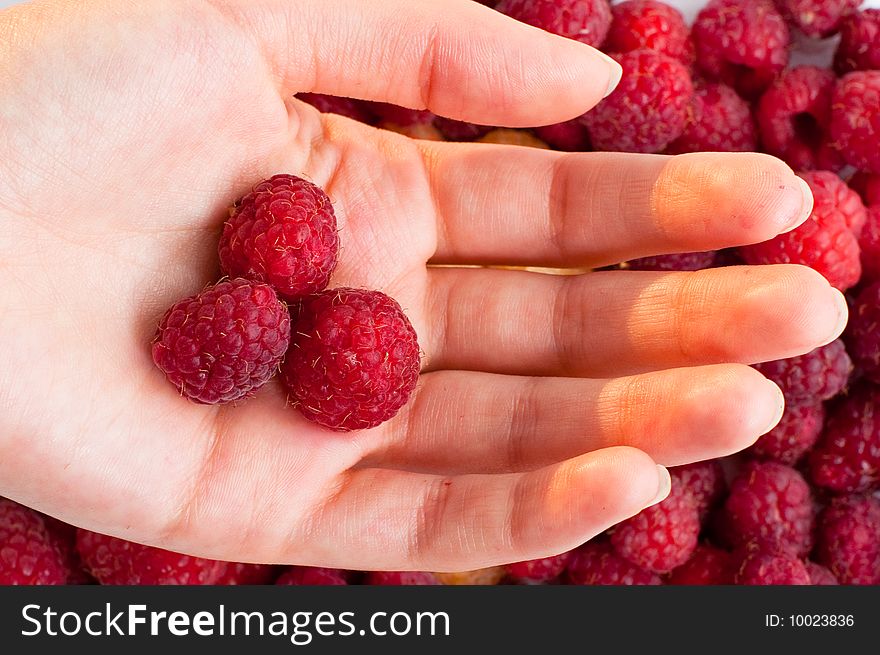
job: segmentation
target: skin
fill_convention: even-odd
[[[291,96],[310,91],[392,102],[470,121],[514,127],[565,121],[596,105],[620,72],[591,48],[514,22],[470,0],[300,0],[116,2],[43,2],[0,12],[0,401],[0,493],[79,526],[158,546],[221,559],[372,569],[464,570],[550,555],[575,546],[668,494],[667,466],[725,455],[746,447],[778,422],[783,403],[779,390],[746,364],[804,353],[837,337],[847,317],[844,299],[817,274],[801,266],[735,267],[692,273],[602,272],[562,277],[512,270],[440,267],[434,265],[489,264],[596,267],[640,256],[757,243],[805,221],[812,203],[791,171],[777,159],[757,154],[698,154],[676,157],[610,154],[565,154],[504,145],[421,142],[316,111]],[[288,407],[277,380],[236,407],[204,407],[183,400],[152,363],[148,344],[166,306],[219,278],[216,244],[227,206],[261,179],[279,171],[301,174],[328,190],[340,221],[342,253],[333,284],[378,288],[399,300],[414,323],[424,352],[422,379],[412,401],[395,419],[373,430],[341,435],[313,426]]]

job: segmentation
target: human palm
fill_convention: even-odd
[[[817,275],[800,267],[729,268],[695,273],[604,272],[567,277],[459,265],[600,266],[647,254],[716,248],[763,240],[803,219],[809,209],[794,175],[779,161],[759,155],[693,155],[676,158],[605,154],[570,155],[503,146],[419,142],[317,111],[292,97],[307,90],[424,106],[456,118],[517,126],[567,120],[599,101],[614,71],[589,48],[515,23],[469,1],[413,4],[404,0],[192,2],[48,4],[0,12],[0,162],[0,268],[5,276],[0,295],[0,492],[78,525],[155,545],[225,559],[363,568],[463,569],[552,554],[572,547],[663,496],[668,479],[654,464],[673,465],[735,452],[775,424],[782,408],[779,390],[743,364],[801,353],[836,337],[846,316],[842,298]],[[342,253],[332,284],[382,289],[401,303],[416,328],[424,354],[423,374],[414,397],[395,419],[373,430],[341,435],[315,426],[288,407],[277,380],[236,406],[206,407],[183,400],[151,362],[149,343],[165,307],[220,277],[215,247],[228,205],[257,181],[279,171],[303,175],[328,190],[339,218]],[[478,54],[495,63],[486,71],[475,58]]]

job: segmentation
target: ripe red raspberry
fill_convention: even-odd
[[[820,186],[811,185],[815,199],[814,209],[809,218],[796,229],[765,242],[740,248],[739,253],[745,262],[752,265],[789,263],[809,266],[824,276],[831,285],[843,291],[855,285],[861,276],[860,250],[857,238],[847,224],[844,215],[834,203],[834,199],[828,197]]]
[[[628,0],[612,7],[612,23],[603,47],[604,51],[621,53],[645,48],[650,49],[679,60],[686,65],[692,65],[694,58],[694,49],[687,26],[681,13],[676,9],[664,3],[653,0]]]
[[[850,72],[838,81],[832,99],[831,137],[835,147],[840,151],[845,162],[857,168],[880,174],[880,149],[876,146],[880,139],[880,70]]]
[[[494,128],[491,126],[480,125],[438,116],[434,119],[433,124],[445,138],[451,141],[474,141],[485,135]]]
[[[738,0],[710,0],[697,16],[692,31],[696,49],[697,64],[712,80],[719,80],[737,89],[739,93],[747,97],[755,97],[763,91],[787,65],[789,56],[790,34],[785,22],[770,0],[752,0],[745,2]]]
[[[812,483],[838,493],[866,491],[877,487],[880,482],[880,406],[880,389],[866,384],[855,390],[831,410],[824,434],[810,456],[810,471]]]
[[[439,585],[440,583],[433,573],[417,571],[391,572],[385,571],[375,571],[367,573],[362,584],[369,585],[394,586],[426,586]]]
[[[314,93],[301,93],[296,95],[297,98],[313,106],[323,113],[331,113],[344,116],[368,124],[372,124],[374,117],[366,109],[364,104],[357,100],[350,98],[340,97]]]
[[[681,154],[691,152],[711,151],[722,152],[748,152],[757,150],[757,128],[748,103],[739,96],[734,89],[724,84],[700,82],[695,84],[694,95],[688,109],[687,118],[684,130],[680,137],[671,143],[667,149],[668,154]]]
[[[570,152],[584,152],[592,150],[587,130],[580,118],[576,118],[565,122],[535,128],[536,136],[555,149]]]
[[[77,535],[77,547],[83,562],[87,569],[102,585],[213,585],[226,573],[228,563],[185,555],[80,529]]]
[[[662,584],[661,578],[656,574],[641,568],[618,555],[608,542],[589,542],[574,551],[566,571],[566,579],[569,584],[578,585],[658,585]]]
[[[793,467],[817,442],[821,434],[825,418],[825,410],[821,401],[800,403],[788,403],[780,423],[768,433],[762,436],[746,451],[749,456],[764,460],[773,460]]]
[[[775,0],[782,15],[805,34],[812,37],[823,38],[836,33],[840,27],[843,19],[858,9],[863,0]]]
[[[339,287],[303,300],[299,316],[292,328],[291,346],[282,369],[282,377],[294,404],[307,419],[337,431],[372,428],[393,417],[409,398],[419,378],[420,352],[415,331],[397,302],[381,292]]]
[[[784,159],[793,169],[812,170],[821,167],[830,160],[830,146],[831,100],[836,78],[831,71],[813,66],[801,66],[786,71],[768,88],[761,98],[757,108],[756,115],[763,145],[766,152]]]
[[[669,471],[673,482],[688,490],[696,503],[702,521],[723,497],[726,491],[726,483],[722,466],[718,460],[708,460],[670,468]]]
[[[616,525],[611,532],[611,543],[617,554],[645,569],[659,573],[666,573],[687,561],[696,547],[700,528],[700,519],[696,501],[689,491],[673,480],[671,492],[668,497],[661,502],[643,510],[638,514]]]
[[[42,515],[33,510],[7,499],[0,498],[0,585],[66,585],[72,572],[69,567],[67,554],[58,549],[59,544],[50,532]]]
[[[566,552],[559,555],[509,564],[506,567],[507,574],[513,581],[523,584],[536,584],[549,582],[558,578],[565,570],[572,556],[572,552]]]
[[[830,343],[801,356],[757,364],[755,368],[780,387],[787,401],[793,403],[826,400],[835,396],[845,389],[853,368],[852,362],[842,341],[838,339]]]
[[[41,514],[49,534],[50,540],[61,555],[65,567],[69,572],[66,584],[75,585],[91,584],[95,582],[84,569],[82,562],[76,549],[76,542],[77,528],[53,517]]]
[[[755,542],[799,555],[808,553],[812,544],[813,510],[810,488],[802,476],[795,469],[776,462],[749,462],[731,484],[731,489],[718,518],[720,537],[733,548],[751,542]]]
[[[650,153],[659,152],[682,134],[687,117],[687,110],[693,94],[693,88],[689,72],[681,62],[653,51],[644,49],[613,56],[623,67],[623,78],[613,93],[582,117],[594,147],[598,150]]]
[[[387,122],[402,127],[427,124],[433,122],[436,117],[431,111],[411,109],[383,102],[374,102],[369,104],[370,109],[378,118],[380,122]]]
[[[866,222],[866,210],[859,194],[840,178],[836,173],[828,171],[812,171],[799,174],[808,184],[813,194],[816,205],[820,205],[823,212],[839,214],[851,231],[858,236],[861,232]]]
[[[574,39],[598,48],[606,38],[611,22],[611,11],[608,0],[502,0],[495,6],[496,10],[520,21],[559,35]]]
[[[817,535],[817,560],[831,570],[841,584],[850,585],[880,585],[880,501],[873,497],[852,495],[834,498],[819,516]]]
[[[858,193],[866,206],[880,205],[880,174],[874,174],[862,171],[858,171],[848,180],[848,186]]]
[[[276,585],[286,585],[290,586],[297,585],[334,586],[348,585],[347,573],[343,570],[327,568],[293,566],[284,572],[275,582]]]
[[[875,70],[880,69],[880,9],[875,8],[853,13],[841,22],[841,38],[834,60],[834,68],[840,75],[859,70]]]
[[[839,585],[839,582],[833,573],[826,567],[808,560],[805,564],[811,580],[811,584],[815,586],[834,586]]]
[[[792,554],[765,549],[755,544],[750,544],[734,554],[734,584],[742,585],[811,585],[809,573],[803,561]]]
[[[223,572],[214,584],[227,586],[238,585],[262,585],[269,584],[277,574],[276,567],[269,565],[228,562],[224,572]]]
[[[259,183],[250,192],[235,203],[224,226],[219,245],[220,262],[224,272],[231,277],[242,277],[272,285],[283,299],[290,301],[325,289],[336,265],[339,245],[336,218],[330,200],[324,191],[310,182],[291,175],[281,174]]]
[[[868,380],[880,384],[880,283],[874,283],[859,294],[851,308],[849,324],[845,336],[854,361],[857,367]]]
[[[861,253],[861,260],[863,271],[863,281],[872,282],[880,280],[880,204],[866,209],[866,224],[859,238]]]
[[[198,403],[215,404],[230,402],[253,393],[274,375],[283,357],[289,343],[290,317],[286,305],[278,300],[274,291],[266,285],[242,279],[221,282],[174,304],[162,318],[152,344],[153,360],[183,395]]]
[[[687,562],[673,570],[667,582],[672,585],[725,585],[732,584],[732,559],[730,553],[708,544],[700,544],[695,550]]]
[[[716,251],[674,254],[645,257],[627,262],[623,267],[629,270],[648,271],[695,271],[707,269],[713,267],[716,257]]]

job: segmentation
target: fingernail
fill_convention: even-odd
[[[596,52],[606,63],[609,68],[609,83],[605,95],[602,97],[606,97],[612,93],[621,81],[623,73],[623,70],[620,64],[614,59],[598,50]]]
[[[837,289],[832,287],[832,292],[838,312],[838,319],[831,337],[826,341],[826,345],[839,337],[843,332],[848,324],[849,314],[849,308],[845,296]]]
[[[785,398],[779,386],[770,379],[766,380],[767,384],[771,385],[774,391],[776,398],[776,409],[772,419],[767,428],[761,432],[761,435],[766,434],[776,427],[782,419],[785,409]]]
[[[661,465],[656,465],[658,476],[658,488],[657,493],[651,502],[646,506],[649,507],[663,501],[669,494],[671,490],[671,478],[668,469]]]
[[[801,211],[794,222],[782,232],[783,234],[794,230],[806,221],[812,213],[814,206],[814,196],[807,182],[801,178],[797,176],[798,185],[802,194],[802,202]]]

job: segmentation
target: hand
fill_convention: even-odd
[[[221,559],[361,568],[459,570],[553,554],[569,549],[663,497],[669,486],[665,466],[721,456],[744,448],[778,421],[783,403],[779,390],[746,364],[803,353],[838,336],[847,315],[844,299],[817,274],[801,266],[737,267],[690,273],[602,272],[566,277],[507,270],[432,267],[439,264],[492,264],[597,267],[648,254],[712,249],[765,240],[805,220],[812,202],[783,163],[763,155],[694,154],[680,157],[558,153],[505,146],[419,142],[317,111],[292,98],[300,90],[352,96],[423,108],[458,119],[515,127],[566,121],[598,103],[620,70],[590,48],[514,22],[470,0],[414,3],[410,0],[157,0],[150,2],[45,2],[0,12],[0,310],[0,493],[77,525],[158,546]],[[219,278],[216,244],[227,206],[257,181],[279,171],[304,175],[329,191],[340,221],[342,253],[333,284],[379,288],[398,300],[412,319],[425,354],[422,378],[414,398],[394,420],[368,432],[336,435],[307,422],[289,407],[276,380],[239,406],[204,407],[183,400],[151,362],[149,343],[164,308]]]

